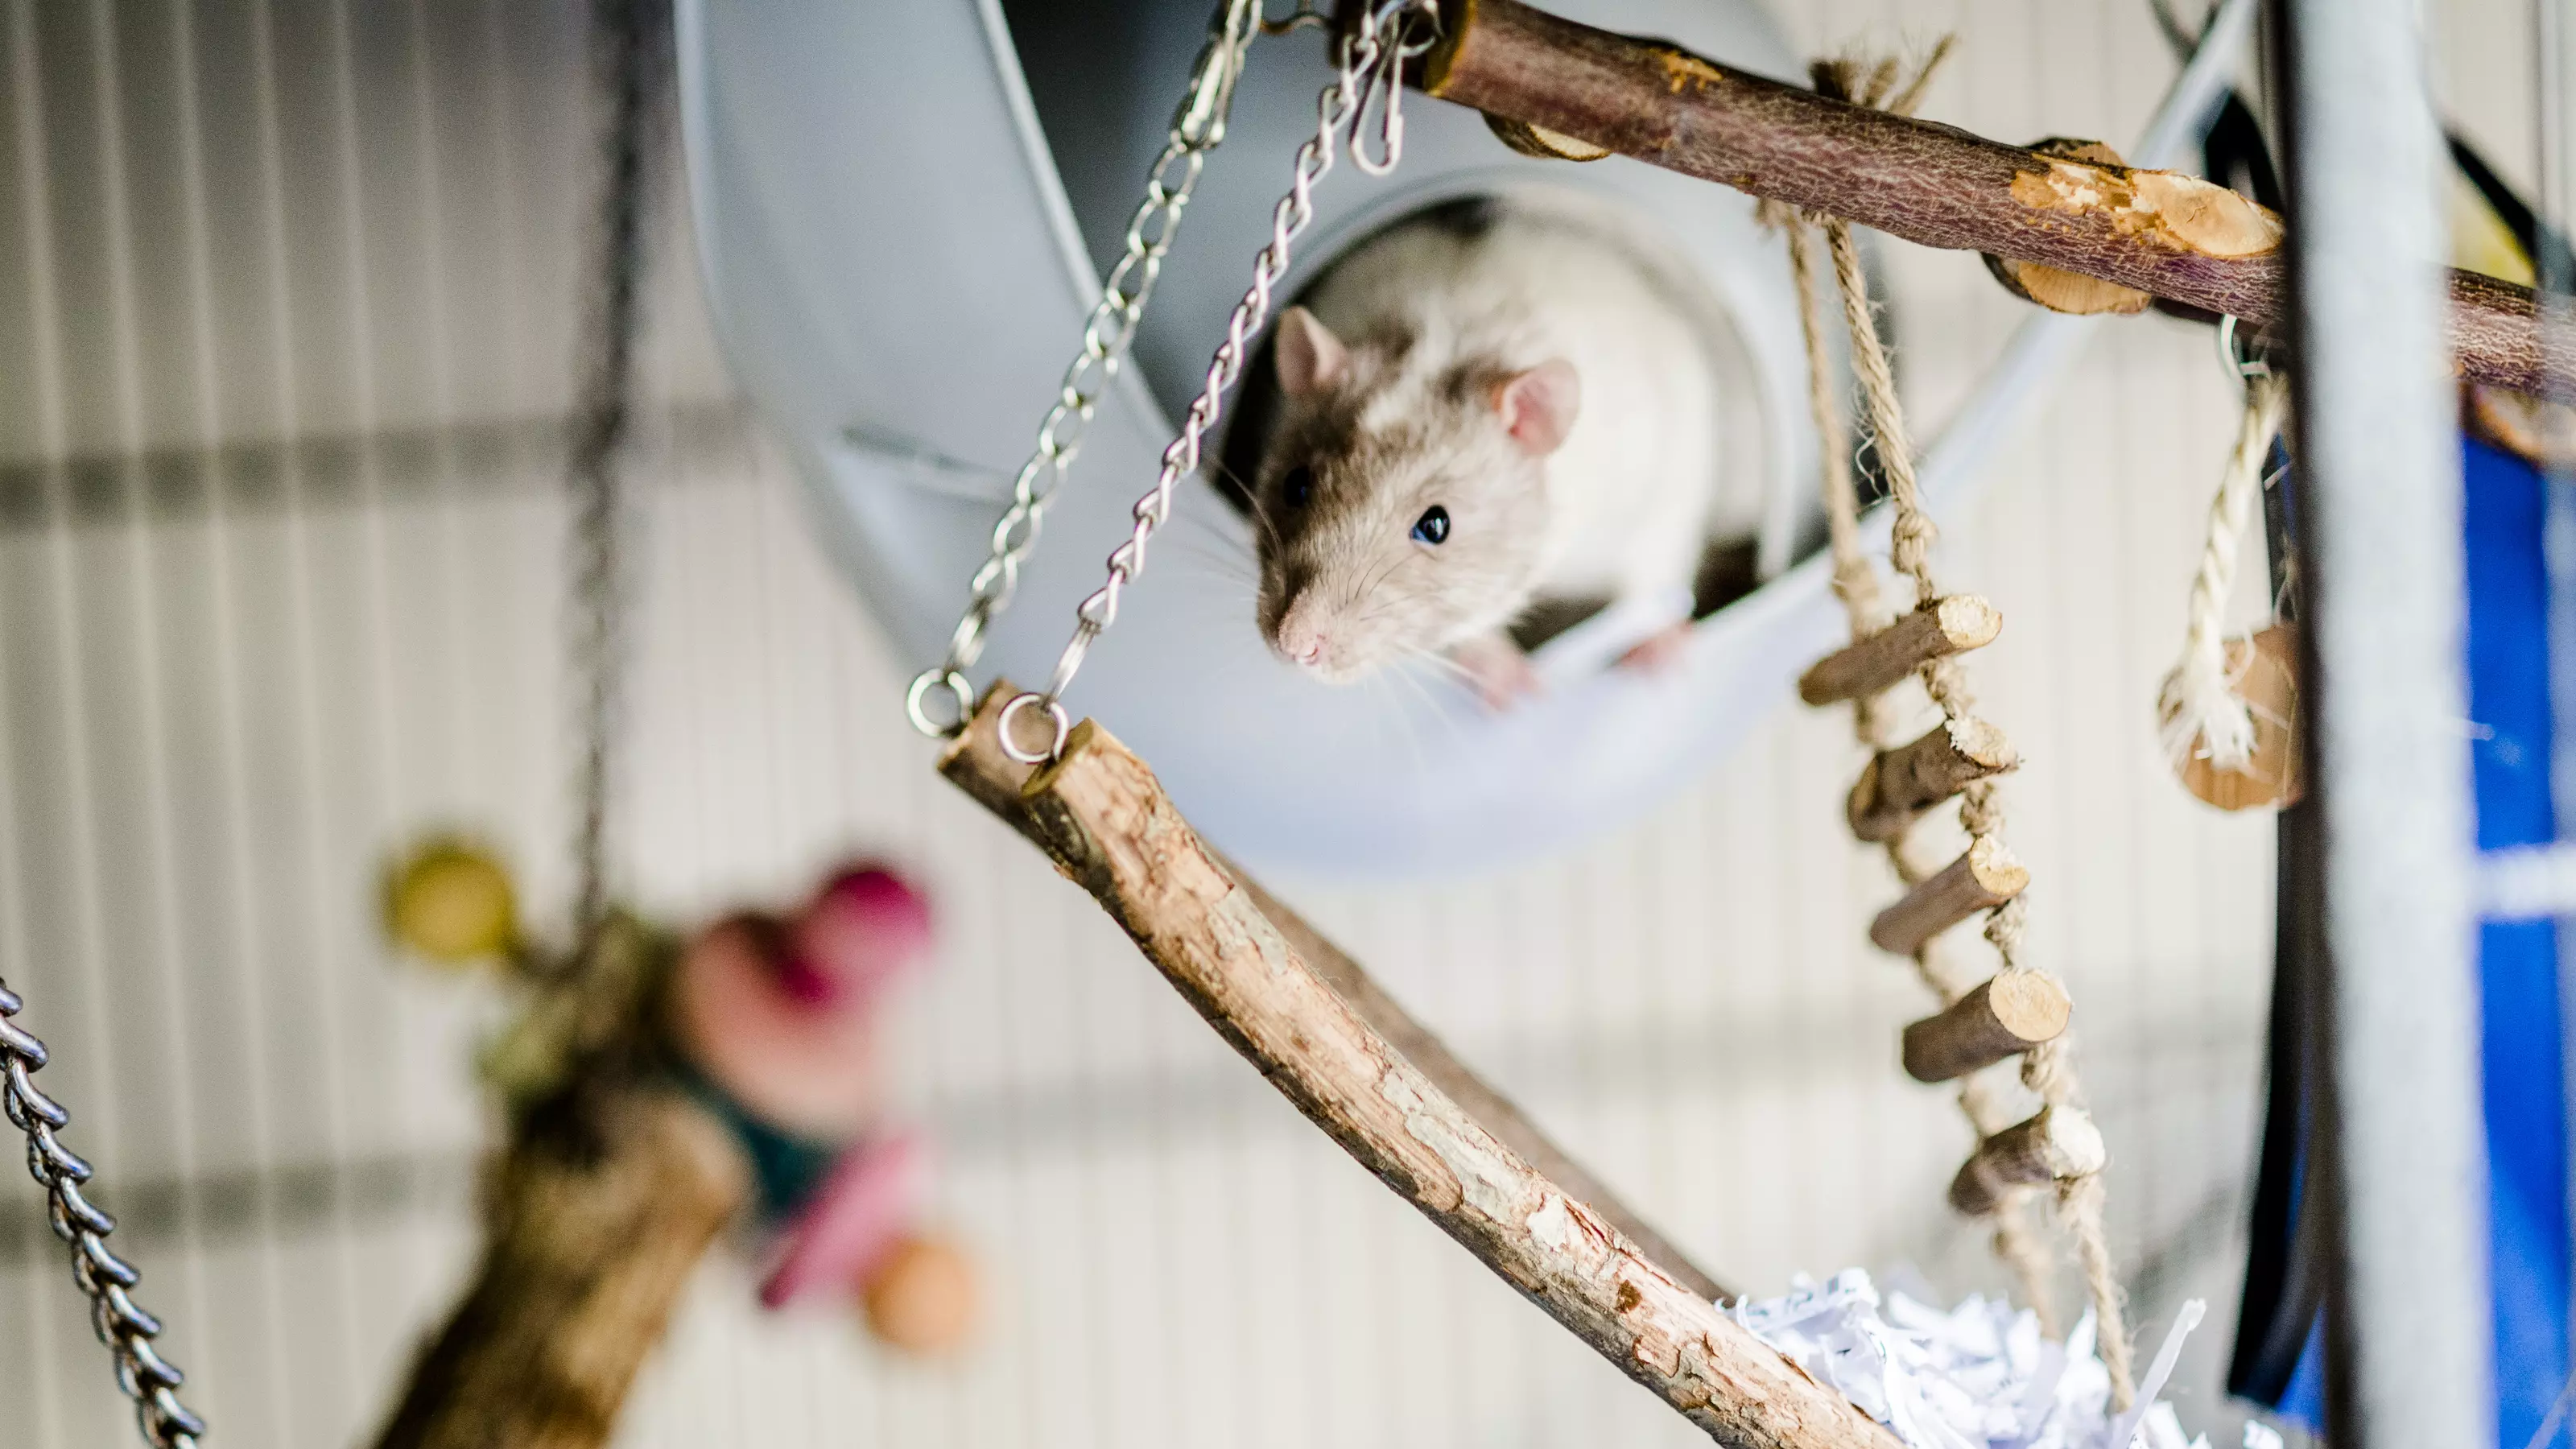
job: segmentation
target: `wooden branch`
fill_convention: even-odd
[[[472,1283],[443,1329],[424,1349],[376,1449],[595,1449],[608,1443],[635,1373],[657,1343],[699,1260],[751,1193],[751,1171],[722,1125],[676,1091],[628,1084],[569,1094],[523,1120],[487,1186],[488,1244]]]
[[[1863,770],[1847,801],[1847,819],[1856,838],[1875,843],[1897,838],[1923,811],[1955,795],[1970,782],[2016,768],[2018,758],[2001,731],[1979,720],[1957,720],[1938,725],[1916,740],[1876,755]]]
[[[1950,1081],[2060,1036],[2071,1017],[2071,1002],[2061,983],[2039,971],[2021,970],[2000,974],[1979,985],[1938,1015],[1911,1023],[1903,1033],[1902,1061],[1907,1074],[1926,1084]]]
[[[1511,0],[1443,0],[1444,40],[1425,60],[1417,82],[1434,96],[1751,193],[1832,214],[1926,246],[1974,251],[2090,277],[2265,325],[2285,321],[2287,298],[2277,218],[2219,186],[2183,175],[2043,154],[1939,125],[1872,111],[1710,62],[1667,44],[1611,34]],[[2453,270],[2451,336],[2459,371],[2474,380],[2537,393],[2550,377],[2564,393],[2576,375],[2576,338],[2543,337],[2531,289]]]
[[[1415,1019],[1356,962],[1214,849],[1208,852],[1242,887],[1262,914],[1351,1009],[1410,1063],[1529,1164],[1636,1244],[1641,1253],[1681,1284],[1713,1302],[1734,1296],[1574,1159],[1505,1096],[1454,1055],[1438,1037]],[[998,713],[1018,691],[1005,680],[987,689],[968,728],[941,758],[942,774],[1043,847],[1028,822],[1018,793],[1035,768],[1010,759],[998,746]]]
[[[1957,595],[1935,600],[1930,607],[1909,612],[1879,632],[1845,646],[1811,666],[1798,682],[1801,699],[1810,706],[1821,706],[1874,695],[1900,682],[1928,660],[1982,647],[1996,638],[2002,625],[2001,614],[1983,599],[1970,595]]]
[[[2001,1206],[2013,1188],[2096,1174],[2107,1164],[2107,1152],[2099,1132],[2079,1108],[2050,1105],[2023,1122],[1987,1138],[1957,1174],[1948,1192],[1953,1208],[1968,1216],[1983,1216]]]
[[[1881,949],[1900,956],[1911,956],[1931,939],[1974,914],[2000,906],[2028,887],[2029,875],[1997,838],[1982,836],[1974,840],[1967,851],[1940,872],[1918,883],[1902,899],[1881,911],[1872,923],[1869,939]]]
[[[1019,801],[1029,829],[1065,875],[1091,892],[1199,1012],[1285,1095],[1349,1153],[1552,1317],[1725,1445],[1892,1449],[1894,1437],[1841,1396],[1816,1384],[1704,1299],[1673,1280],[1590,1207],[1532,1169],[1362,1020],[1308,964],[1179,816],[1146,766],[1087,720],[1075,728],[1059,761],[1031,777]],[[980,799],[1001,793],[1000,781],[971,786]],[[953,747],[943,765],[972,760],[972,750]]]

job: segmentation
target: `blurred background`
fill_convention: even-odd
[[[375,922],[382,862],[429,827],[465,827],[501,844],[540,917],[569,893],[563,448],[585,274],[594,136],[581,6],[536,0],[12,0],[0,9],[0,955],[131,1254],[219,1443],[303,1449],[362,1441],[470,1261],[475,1157],[490,1131],[470,1052],[500,1010],[488,986],[392,961]],[[974,1245],[990,1294],[984,1337],[949,1363],[891,1356],[837,1309],[761,1315],[739,1253],[709,1260],[620,1435],[630,1445],[1682,1445],[1698,1434],[1543,1319],[1308,1127],[1190,1014],[1090,902],[933,772],[900,707],[915,661],[893,656],[818,550],[798,484],[730,385],[702,308],[675,158],[658,223],[634,478],[642,558],[616,853],[628,897],[671,919],[801,890],[851,849],[902,861],[934,892],[943,936],[936,968],[902,1005],[900,1096],[940,1145],[934,1216]],[[1652,816],[1556,858],[1487,879],[1389,888],[1272,883],[1730,1285],[1774,1294],[1796,1273],[1910,1266],[1947,1296],[2002,1286],[1978,1232],[1941,1203],[1968,1136],[1947,1095],[1899,1074],[1894,1037],[1924,1006],[1911,974],[1862,938],[1891,881],[1840,820],[1855,755],[1847,717],[1781,702],[1746,745],[1689,780]],[[2152,712],[2238,401],[2202,330],[2151,316],[2109,326],[1947,537],[1946,567],[2010,620],[1978,667],[1980,694],[2030,762],[2006,787],[2033,887],[2033,955],[2068,978],[2110,1168],[2113,1234],[2150,1344],[2188,1295],[2213,1307],[2170,1397],[2220,1444],[2236,1437],[2219,1395],[2259,1116],[2274,882],[2271,819],[2218,815],[2182,793],[2157,752]],[[1962,38],[1921,114],[2006,140],[2133,134],[2174,71],[2145,0],[1776,0],[1804,51]],[[0,1186],[0,1413],[11,1449],[118,1443],[126,1418],[31,1184]],[[1885,248],[1909,400],[1928,435],[2024,314],[1971,255]],[[2526,192],[2533,158],[2528,0],[2432,0],[2435,88],[2463,131]]]

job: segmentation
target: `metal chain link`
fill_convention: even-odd
[[[88,1202],[81,1188],[94,1177],[90,1165],[63,1146],[57,1135],[69,1122],[68,1113],[32,1084],[31,1075],[45,1066],[50,1056],[42,1042],[11,1021],[23,1008],[23,1001],[0,982],[0,1107],[27,1139],[29,1173],[46,1192],[52,1231],[70,1247],[74,1282],[90,1301],[94,1332],[114,1356],[118,1385],[135,1404],[139,1434],[156,1449],[194,1449],[207,1426],[177,1398],[185,1374],[157,1354],[153,1341],[163,1329],[159,1320],[136,1304],[130,1292],[139,1283],[139,1272],[113,1254],[104,1241],[115,1227],[114,1219]]]
[[[1221,415],[1223,396],[1237,381],[1253,337],[1267,321],[1274,299],[1272,291],[1289,264],[1292,243],[1314,220],[1313,188],[1330,170],[1346,129],[1352,163],[1368,175],[1383,175],[1394,168],[1402,154],[1401,70],[1404,62],[1431,49],[1439,29],[1437,0],[1373,0],[1340,42],[1337,78],[1319,97],[1317,128],[1296,153],[1289,190],[1273,210],[1271,238],[1256,257],[1251,285],[1237,304],[1176,439],[1166,447],[1156,484],[1131,507],[1132,533],[1109,557],[1107,580],[1077,609],[1077,624],[1043,692],[1020,694],[1005,707],[998,730],[1004,751],[1024,763],[1044,762],[1061,752],[1071,721],[1060,702],[1095,639],[1114,624],[1121,593],[1143,570],[1147,544],[1169,515],[1178,480],[1198,468],[1204,435]],[[1031,706],[1045,710],[1052,728],[1048,745],[1025,752],[1014,735],[1014,717]],[[1369,156],[1363,134],[1372,109],[1378,117],[1379,155]]]
[[[567,672],[575,687],[579,748],[574,781],[574,962],[586,962],[607,908],[606,840],[616,719],[624,669],[620,457],[633,413],[635,358],[641,323],[667,54],[669,0],[595,0],[592,22],[595,70],[607,110],[595,223],[595,287],[590,298],[566,474],[573,502]]]
[[[1041,423],[1035,448],[1015,477],[1012,503],[992,530],[990,554],[971,580],[971,598],[954,631],[943,661],[913,678],[906,697],[907,714],[918,731],[934,737],[950,737],[964,728],[974,698],[963,672],[977,662],[991,621],[1011,605],[1021,565],[1037,545],[1046,508],[1060,489],[1094,416],[1100,398],[1123,364],[1208,156],[1224,139],[1234,89],[1251,39],[1266,27],[1258,0],[1227,0],[1214,17],[1187,91],[1173,116],[1164,148],[1149,170],[1145,194],[1126,227],[1123,254],[1108,275],[1083,328],[1081,349],[1062,379],[1056,401]],[[949,697],[944,720],[930,712],[934,693]]]

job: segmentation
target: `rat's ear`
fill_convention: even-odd
[[[1349,356],[1347,346],[1303,306],[1292,306],[1281,315],[1276,331],[1274,353],[1278,378],[1283,391],[1289,398],[1300,398],[1337,385],[1348,372]]]
[[[1574,425],[1580,405],[1580,382],[1574,366],[1558,357],[1506,379],[1495,391],[1495,408],[1506,432],[1525,454],[1535,457],[1551,454],[1562,445]]]

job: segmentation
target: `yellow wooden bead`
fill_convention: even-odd
[[[514,890],[506,872],[490,852],[468,842],[450,838],[428,841],[397,862],[388,877],[385,905],[385,928],[395,941],[427,959],[445,964],[464,964],[508,952],[517,936]]]

